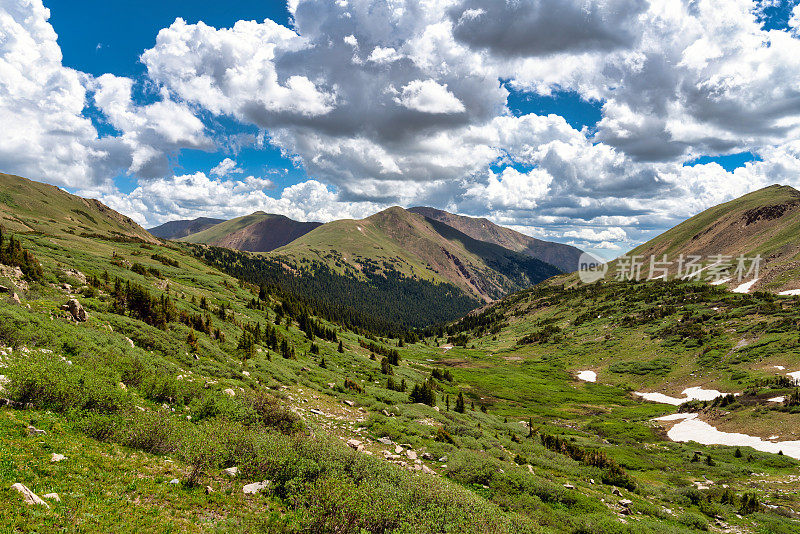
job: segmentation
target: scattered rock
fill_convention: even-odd
[[[60,462],[66,460],[66,456],[57,453],[53,453],[51,457],[51,462],[54,463]]]
[[[17,304],[21,304],[21,301],[19,295],[15,292],[14,292],[11,297],[12,301]]]
[[[1,285],[0,286],[0,293],[7,293],[11,290],[8,287]]]
[[[246,377],[250,377],[251,376],[250,372],[246,371],[242,371],[242,375]]]
[[[119,389],[126,391],[127,389],[126,385],[122,382],[119,382],[118,385]]]
[[[230,397],[234,397],[235,396],[235,392],[233,389],[229,388],[225,389],[223,391],[224,394]]]
[[[49,509],[49,505],[24,485],[20,483],[16,483],[11,486],[11,489],[15,490],[21,494],[25,503],[31,505],[43,505]]]
[[[313,409],[309,409],[309,412],[316,415],[324,415],[324,412],[316,409],[311,408]]]
[[[393,441],[388,437],[382,437],[377,440],[380,444],[387,445],[387,446],[393,444]]]
[[[335,383],[327,383],[327,385],[329,389],[333,389],[335,387]]]
[[[46,431],[39,429],[36,428],[32,426],[28,426],[27,429],[29,435],[42,435],[46,434]]]
[[[439,462],[446,462],[448,461],[448,457],[446,456],[444,456],[438,459]]]
[[[438,412],[440,411],[440,408],[438,406],[434,406],[433,409]]]
[[[223,473],[230,477],[237,477],[239,472],[238,467],[233,467],[223,469]]]
[[[350,400],[345,400],[344,403],[349,406],[352,407],[356,406],[355,405],[355,402]]]
[[[619,503],[620,505],[627,508],[628,507],[633,504],[631,500],[625,499],[623,499],[619,501]]]
[[[527,468],[530,473],[533,474],[534,474],[533,466],[529,464],[527,464]]]
[[[180,480],[176,478],[169,481],[170,486],[171,485],[176,485],[180,484]]]
[[[616,487],[612,490],[612,494],[616,496],[622,496],[622,495],[621,491],[617,488]]]
[[[57,502],[61,502],[60,496],[56,493],[50,493],[43,495],[43,499],[52,500]]]
[[[124,339],[126,339],[132,349],[135,346],[133,340],[127,337]]]
[[[243,494],[257,494],[264,490],[268,489],[270,482],[268,481],[261,481],[263,482],[258,482],[246,485],[243,488]]]
[[[82,306],[77,299],[70,299],[67,303],[62,306],[62,310],[69,311],[75,321],[81,322],[85,322],[88,318],[88,314]]]
[[[421,469],[423,473],[430,474],[434,474],[434,471],[425,465],[424,466],[423,464]]]
[[[428,452],[426,452],[421,455],[422,459],[424,459],[430,461],[434,460],[434,459],[433,455]]]
[[[396,445],[395,449],[394,450],[395,454],[400,454],[405,450],[400,445]]]
[[[205,486],[205,494],[210,494],[214,492],[213,488],[210,486]]]
[[[358,440],[354,439],[351,439],[347,441],[347,445],[354,449],[359,450],[362,446],[362,442]]]
[[[575,488],[575,486],[571,484],[567,483],[566,482],[563,486],[567,489],[570,490],[574,490]]]
[[[301,372],[310,372],[310,369],[306,367],[302,367],[301,370]]]
[[[417,460],[417,454],[415,451],[408,449],[410,450],[406,450],[406,456],[411,460]]]

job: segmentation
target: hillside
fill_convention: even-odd
[[[579,259],[583,251],[573,246],[536,239],[510,229],[495,224],[484,218],[473,218],[454,214],[444,211],[429,207],[412,207],[409,211],[440,222],[452,227],[460,232],[480,241],[489,242],[537,259],[555,266],[565,273],[574,272],[578,267]]]
[[[68,234],[82,236],[98,234],[112,238],[131,238],[151,243],[157,242],[155,238],[131,219],[118,213],[96,200],[82,198],[68,193],[52,185],[36,182],[17,176],[0,173],[0,224],[9,230],[20,232],[35,232],[56,235]]]
[[[202,231],[186,236],[181,240],[189,243],[206,244],[245,251],[260,252],[268,252],[287,244],[318,227],[321,223],[295,221],[282,215],[269,214],[262,212],[256,212],[249,215],[221,222]]]
[[[466,294],[488,302],[515,290],[535,284],[560,272],[555,267],[496,245],[476,240],[450,227],[398,207],[393,207],[361,220],[340,220],[323,225],[286,246],[274,251],[271,256],[294,262],[300,259],[324,260],[344,274],[359,276],[367,265],[396,271],[410,278],[455,285]]]
[[[800,192],[788,186],[773,185],[702,212],[630,252],[628,256],[639,255],[648,259],[651,255],[661,259],[666,253],[669,261],[676,261],[681,254],[702,256],[704,267],[717,262],[714,257],[721,254],[735,258],[741,255],[748,257],[761,256],[763,260],[758,281],[750,287],[750,291],[766,290],[776,292],[800,289],[800,242],[797,237],[800,233]],[[739,284],[738,277],[724,276],[731,279],[725,283],[725,287],[734,288]],[[673,275],[677,270],[677,262],[670,270]]]
[[[99,237],[100,224],[85,235],[22,231],[2,237],[0,283],[9,291],[0,295],[0,523],[10,531],[185,532],[498,533],[690,533],[709,529],[741,533],[796,532],[798,460],[749,448],[671,442],[654,418],[675,413],[673,406],[642,401],[630,392],[635,387],[663,387],[663,376],[757,392],[724,407],[695,406],[699,415],[720,425],[738,425],[752,433],[776,431],[784,441],[798,428],[792,403],[767,405],[769,395],[791,395],[792,387],[772,380],[769,365],[798,369],[796,299],[772,301],[765,295],[735,295],[707,285],[607,284],[571,289],[540,287],[518,293],[448,326],[406,333],[400,338],[368,336],[320,318],[317,311],[292,298],[229,276],[194,256],[197,249],[221,251],[237,261],[259,255],[174,242],[145,243],[117,236]],[[429,222],[397,212],[384,214],[401,232],[431,239]],[[25,504],[15,485],[23,484],[47,504]],[[376,245],[388,247],[391,239],[357,220],[364,232],[376,232]],[[576,373],[597,369],[598,383],[578,381]],[[89,315],[62,309],[73,298]],[[48,206],[61,197],[55,189],[39,205]],[[691,365],[689,357],[702,349],[708,358]],[[661,352],[676,363],[651,362]],[[652,317],[662,309],[663,333]],[[3,210],[11,220],[22,217],[11,208]],[[14,270],[18,262],[41,269]]]
[[[201,217],[191,220],[180,220],[168,222],[153,228],[147,229],[151,234],[162,239],[173,240],[185,237],[200,232],[225,221],[222,219]]]

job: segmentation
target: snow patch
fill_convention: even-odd
[[[800,296],[800,289],[793,289],[795,290],[790,290],[779,292],[778,295],[783,296]]]
[[[699,420],[697,414],[673,414],[673,415],[655,419],[663,421],[683,420],[672,427],[667,434],[672,441],[679,442],[686,442],[693,441],[705,445],[720,445],[742,447],[750,447],[761,452],[774,453],[781,453],[796,459],[800,459],[800,441],[781,441],[775,442],[744,434],[723,432],[703,421]]]
[[[712,281],[710,285],[715,286],[724,284],[730,281],[730,278],[723,278],[725,279],[720,279],[713,282]]]
[[[732,290],[734,293],[738,293],[747,294],[755,283],[760,279],[756,278],[752,280],[744,283]]]
[[[783,396],[779,396],[777,397],[776,397],[768,399],[768,403],[769,402],[783,403],[785,401],[785,397]]]
[[[709,390],[698,386],[685,389],[682,393],[683,398],[672,397],[661,393],[649,392],[633,392],[648,401],[655,402],[677,406],[692,400],[711,401],[718,397],[728,395],[728,393],[724,393],[716,390]]]
[[[596,382],[597,376],[595,372],[590,370],[580,371],[577,375],[577,379],[588,382]]]

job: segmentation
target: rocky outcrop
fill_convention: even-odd
[[[77,299],[70,299],[66,304],[62,305],[61,309],[69,312],[74,320],[78,322],[85,322],[88,318],[88,314],[80,303]]]

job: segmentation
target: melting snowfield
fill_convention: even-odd
[[[744,434],[723,432],[703,421],[699,420],[697,414],[689,413],[679,413],[655,419],[657,421],[680,421],[671,428],[667,434],[672,441],[679,442],[688,442],[692,441],[706,445],[719,445],[751,447],[756,450],[769,453],[776,453],[780,452],[795,459],[800,459],[800,441],[789,441],[775,442],[763,440],[759,437]]]
[[[756,278],[752,280],[744,283],[732,290],[735,293],[741,293],[745,294],[749,292],[752,287],[760,278]]]
[[[649,401],[677,406],[692,400],[711,401],[718,397],[728,395],[728,393],[724,393],[716,390],[708,390],[701,387],[691,387],[682,391],[683,398],[679,398],[670,396],[660,393],[634,392],[637,395]]]
[[[577,374],[577,378],[583,381],[590,382],[597,382],[597,374],[593,371],[587,370],[585,371],[581,371]]]
[[[779,296],[800,296],[800,289],[797,289],[793,290],[789,290],[778,293]]]

